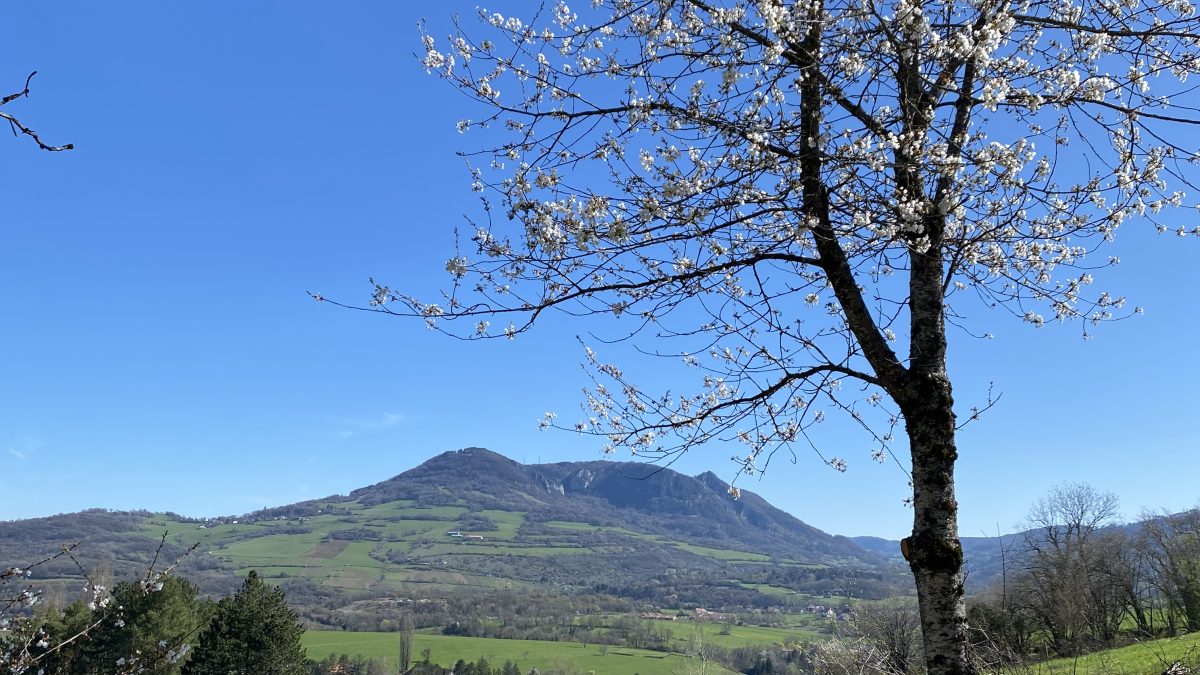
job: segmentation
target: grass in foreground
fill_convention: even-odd
[[[1014,672],[1036,675],[1066,675],[1071,674],[1104,675],[1147,675],[1160,673],[1177,660],[1191,667],[1200,666],[1200,632],[1184,636],[1147,641],[1120,648],[1102,651],[1077,658],[1056,659],[1032,665],[1023,671],[1018,670]]]

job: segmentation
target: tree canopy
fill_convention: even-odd
[[[525,18],[480,10],[480,28],[457,27],[445,40],[425,34],[423,65],[476,101],[480,115],[459,122],[459,131],[482,134],[483,150],[466,154],[484,212],[472,221],[470,242],[445,263],[451,285],[441,299],[418,298],[376,281],[371,306],[381,312],[421,317],[432,327],[468,338],[516,337],[551,308],[577,317],[610,316],[637,348],[695,369],[683,393],[653,390],[588,348],[591,385],[582,419],[566,427],[602,437],[605,447],[657,460],[709,442],[739,443],[743,471],[759,472],[777,450],[809,447],[839,471],[848,461],[811,442],[809,434],[830,413],[843,413],[867,435],[879,460],[904,454],[892,433],[903,423],[913,492],[914,527],[903,549],[916,579],[929,672],[969,672],[954,476],[959,418],[947,369],[948,326],[970,336],[987,333],[982,310],[997,309],[1037,327],[1053,321],[1091,325],[1137,313],[1120,294],[1096,288],[1094,274],[1120,259],[1099,253],[1128,222],[1186,236],[1200,231],[1167,219],[1168,210],[1183,204],[1196,154],[1180,129],[1200,122],[1186,78],[1200,68],[1200,20],[1187,0],[978,0],[971,2],[823,0],[600,0],[582,11],[561,2]]]
[[[211,603],[199,599],[197,589],[185,579],[165,575],[160,582],[138,581],[117,583],[101,609],[96,602],[79,600],[60,612],[52,610],[37,619],[43,647],[37,649],[37,672],[83,675],[109,675],[113,673],[137,672],[158,675],[178,675],[211,613]],[[19,668],[13,668],[12,672],[24,672]]]
[[[233,596],[221,600],[207,629],[201,634],[200,643],[183,671],[187,675],[302,675],[306,673],[305,652],[300,640],[304,629],[293,612],[287,607],[284,590],[264,583],[255,571],[251,571],[239,591]]]
[[[746,444],[746,470],[753,471],[769,449],[803,442],[803,430],[822,417],[822,406],[850,410],[856,420],[885,393],[897,398],[905,369],[941,361],[915,345],[948,321],[974,327],[969,312],[985,305],[1005,310],[1034,325],[1078,319],[1087,325],[1133,313],[1119,294],[1093,290],[1095,269],[1117,264],[1118,258],[1089,256],[1131,218],[1186,236],[1190,230],[1159,216],[1182,201],[1194,154],[1170,127],[1195,122],[1184,77],[1197,66],[1195,27],[1189,3],[1026,2],[922,3],[797,2],[723,3],[630,0],[602,4],[582,19],[564,3],[533,22],[484,12],[492,40],[462,29],[443,44],[427,34],[424,64],[482,104],[485,119],[460,121],[461,130],[502,127],[509,135],[493,148],[467,155],[487,212],[470,235],[475,246],[446,262],[454,283],[445,299],[433,303],[377,284],[373,305],[384,311],[419,314],[428,320],[469,319],[464,337],[513,337],[549,309],[625,317],[627,332],[651,338],[652,351],[697,366],[696,394],[667,397],[639,386],[618,368],[593,359],[598,380],[582,430],[605,435],[611,445],[654,457],[719,437]],[[938,321],[914,321],[908,312],[938,307]]]

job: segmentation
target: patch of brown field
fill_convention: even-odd
[[[307,555],[314,558],[332,559],[347,548],[351,542],[348,540],[332,540],[328,541],[323,541],[317,544],[309,551]]]

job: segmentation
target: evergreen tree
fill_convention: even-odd
[[[122,667],[151,675],[178,675],[190,649],[212,610],[197,598],[197,589],[184,578],[165,577],[158,588],[138,582],[121,582],[114,589],[111,609],[101,617],[89,609],[83,601],[76,602],[59,615],[47,617],[43,627],[51,637],[51,644],[57,644],[86,631],[87,638],[72,641],[40,662],[39,669],[47,673],[69,673],[73,675],[106,675]]]
[[[287,607],[283,589],[266,585],[252,570],[240,590],[233,596],[219,601],[214,618],[200,637],[200,645],[183,671],[185,675],[302,675],[306,673],[304,649],[301,645],[302,625],[298,622],[296,614]]]
[[[160,588],[154,589],[137,582],[119,584],[114,591],[114,599],[124,610],[117,615],[123,616],[126,623],[123,629],[114,625],[108,632],[109,651],[119,658],[123,657],[130,661],[136,658],[141,672],[163,675],[175,675],[179,673],[189,650],[197,641],[199,633],[212,613],[211,602],[198,600],[198,589],[186,580],[178,577],[164,577]]]

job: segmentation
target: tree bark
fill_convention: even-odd
[[[939,213],[931,211],[923,221],[930,245],[926,251],[910,251],[910,366],[902,385],[894,395],[903,413],[910,447],[912,470],[914,520],[913,531],[908,540],[908,559],[917,589],[928,675],[962,675],[976,672],[969,661],[962,550],[958,536],[954,473],[957,451],[955,444],[956,418],[953,409],[952,387],[946,368],[947,345],[941,247],[944,223]]]
[[[812,236],[824,272],[845,313],[847,323],[883,388],[897,401],[904,416],[910,443],[914,497],[914,529],[906,543],[918,593],[925,656],[928,675],[966,675],[975,673],[967,657],[968,641],[962,567],[963,557],[957,531],[957,504],[954,493],[955,423],[951,386],[946,367],[945,295],[942,250],[946,216],[931,205],[923,219],[924,247],[914,238],[910,252],[911,269],[909,281],[910,341],[908,369],[900,363],[872,318],[830,218],[829,193],[822,174],[823,158],[815,143],[798,149],[803,188],[803,214],[813,223]],[[823,3],[819,0],[810,7],[808,30],[796,56],[801,69],[801,138],[819,137],[825,96],[819,77]],[[924,115],[919,68],[910,63],[902,68],[900,90],[906,133],[926,129],[930,119]],[[913,197],[926,195],[920,171],[901,149],[895,156],[897,194]],[[957,125],[966,125],[970,106],[959,109]]]
[[[957,504],[954,487],[954,465],[957,455],[954,439],[955,419],[950,381],[943,372],[928,374],[914,373],[910,385],[910,396],[904,411],[911,452],[914,499],[914,523],[912,535],[908,539],[909,562],[917,587],[924,647],[929,675],[961,675],[975,672],[969,661],[967,652],[968,640],[964,591],[963,556],[957,529]]]

